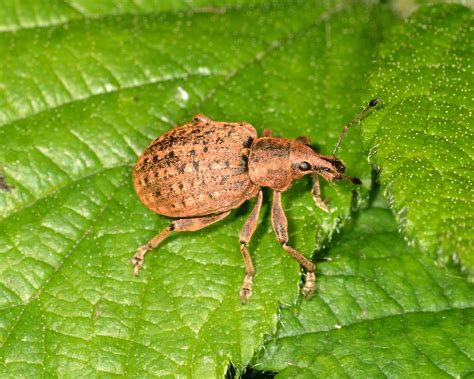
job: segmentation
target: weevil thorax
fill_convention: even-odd
[[[249,175],[252,182],[258,186],[267,187],[280,191],[284,191],[290,187],[292,182],[292,172],[290,160],[290,154],[292,141],[287,139],[272,137],[263,137],[253,141],[251,146],[248,165]]]

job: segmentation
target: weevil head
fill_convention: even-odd
[[[359,183],[358,179],[354,179],[345,175],[345,167],[341,160],[333,156],[322,155],[317,153],[307,144],[302,141],[271,137],[263,137],[255,140],[250,149],[250,154],[248,162],[248,170],[251,181],[258,186],[267,187],[280,191],[285,191],[290,187],[293,181],[302,177],[307,174],[318,174],[328,181],[346,178],[351,179],[355,183]]]
[[[342,161],[334,156],[318,154],[307,144],[297,141],[293,141],[290,151],[290,158],[293,180],[300,178],[307,174],[318,174],[326,180],[331,181],[346,178],[351,179],[356,184],[360,183],[359,179],[350,177],[345,175],[345,167]]]

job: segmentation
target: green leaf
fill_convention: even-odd
[[[474,240],[472,230],[474,222],[473,184],[472,180],[473,164],[473,93],[474,83],[471,69],[473,64],[473,10],[457,5],[438,5],[422,8],[402,25],[394,30],[385,43],[380,46],[377,69],[372,79],[371,91],[383,100],[383,106],[363,123],[364,137],[374,150],[375,160],[381,168],[381,182],[391,199],[392,207],[409,238],[416,241],[423,252],[436,253],[444,263],[450,259],[461,263],[472,279],[474,274]]]
[[[233,212],[228,219],[196,233],[185,233],[169,238],[155,253],[148,255],[140,277],[134,278],[128,263],[136,248],[165,227],[170,221],[147,210],[135,196],[131,183],[131,170],[138,155],[150,141],[174,125],[188,122],[199,110],[214,119],[252,122],[259,132],[271,127],[277,135],[293,138],[304,133],[310,136],[323,153],[330,153],[342,126],[360,107],[374,47],[382,37],[381,26],[392,18],[383,8],[355,1],[313,2],[231,2],[149,2],[118,2],[72,1],[54,6],[31,0],[20,5],[15,1],[6,2],[0,14],[0,56],[0,165],[10,192],[0,192],[0,372],[2,376],[166,376],[222,377],[230,360],[240,372],[260,347],[264,336],[275,331],[278,304],[295,302],[301,277],[299,265],[282,251],[271,230],[268,206],[264,207],[259,228],[250,246],[257,272],[254,282],[254,296],[246,306],[240,305],[238,294],[244,271],[237,238],[252,204]],[[309,255],[350,214],[353,185],[344,183],[323,187],[324,196],[331,199],[329,214],[324,214],[312,204],[309,181],[302,180],[285,196],[292,245]],[[351,130],[340,151],[350,174],[361,177],[367,188],[370,184],[370,172],[361,149],[361,135]]]
[[[456,270],[438,267],[432,260],[406,244],[390,211],[383,208],[375,207],[360,212],[356,220],[335,239],[332,246],[326,253],[328,260],[319,264],[319,291],[310,301],[301,303],[300,307],[287,307],[282,310],[277,336],[263,350],[263,355],[254,365],[260,369],[280,372],[278,377],[324,377],[437,377],[462,377],[474,371],[474,289]]]
[[[78,20],[86,21],[88,19],[113,15],[141,15],[170,12],[185,11],[192,13],[221,13],[229,10],[267,3],[267,0],[228,0],[224,1],[202,0],[162,0],[158,1],[150,0],[144,0],[139,2],[132,0],[103,0],[99,1],[93,0],[70,0],[66,2],[59,2],[31,0],[23,0],[19,2],[15,0],[4,0],[0,9],[0,31],[13,31],[25,29],[52,26],[66,24]]]
[[[394,10],[400,17],[405,18],[409,16],[423,5],[432,5],[442,3],[449,3],[462,4],[466,6],[470,6],[473,7],[473,3],[468,0],[391,0],[389,3]]]

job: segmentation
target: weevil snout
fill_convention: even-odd
[[[345,171],[345,166],[341,160],[333,156],[318,154],[308,145],[297,141],[296,140],[291,148],[290,158],[292,165],[293,179],[297,179],[307,174],[317,174],[323,177],[325,180],[330,181],[347,178],[353,179],[343,174]]]
[[[319,174],[329,181],[334,180],[348,179],[352,181],[353,184],[360,185],[361,183],[360,179],[346,175],[345,174],[345,166],[341,160],[333,156],[326,156],[320,155],[320,158],[327,161],[331,166],[329,169],[325,167],[319,169],[319,173],[317,170],[315,172]]]
[[[359,185],[363,183],[358,178],[349,176],[344,174],[345,170],[345,167],[342,161],[335,157],[331,156],[329,156],[331,160],[331,164],[333,165],[333,171],[331,172],[332,178],[333,179],[327,179],[328,181],[333,180],[337,180],[346,179],[351,180],[353,184]],[[327,159],[328,157],[326,157],[323,159]]]

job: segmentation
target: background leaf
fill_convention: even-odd
[[[474,83],[472,74],[473,54],[473,11],[458,5],[438,5],[422,8],[405,23],[395,29],[386,42],[380,46],[377,68],[371,82],[371,91],[383,99],[383,105],[364,124],[364,137],[374,149],[375,160],[382,169],[380,179],[392,199],[392,207],[409,238],[417,241],[424,252],[436,252],[442,261],[454,260],[461,263],[471,277],[474,273],[474,242],[472,230],[474,210],[472,199],[474,187],[472,182],[473,162],[473,93]]]
[[[270,126],[276,134],[291,138],[307,133],[324,153],[330,153],[342,125],[359,110],[374,48],[383,36],[381,28],[393,19],[381,6],[357,2],[257,2],[264,4],[224,3],[189,2],[147,3],[139,7],[133,2],[72,2],[51,6],[33,0],[21,4],[7,2],[1,13],[0,51],[3,59],[0,74],[0,160],[6,182],[13,187],[11,192],[0,192],[0,373],[15,376],[96,376],[112,374],[127,376],[193,375],[197,377],[222,377],[230,360],[240,372],[262,344],[264,334],[275,331],[278,304],[295,302],[301,275],[297,263],[283,253],[270,230],[268,207],[263,212],[261,225],[250,246],[257,270],[253,299],[244,307],[239,303],[238,292],[244,272],[237,239],[250,205],[236,211],[226,221],[197,233],[183,234],[170,239],[148,258],[141,277],[133,278],[128,262],[135,249],[170,222],[146,210],[133,193],[130,175],[134,162],[148,142],[171,127],[188,121],[198,110],[215,119],[252,122],[259,131]],[[325,197],[331,199],[329,214],[324,214],[313,205],[307,181],[301,181],[286,195],[292,245],[308,254],[319,245],[350,215],[353,185],[346,183],[323,187]],[[362,148],[358,129],[351,131],[340,152],[348,167],[348,173],[362,178],[366,187],[370,186],[370,172]],[[178,11],[191,4],[189,12]]]
[[[459,4],[473,8],[474,4],[469,0],[395,0],[390,2],[395,12],[401,17],[405,18],[409,16],[423,5],[431,5],[443,3],[443,4],[447,4],[451,3],[455,4]]]
[[[301,303],[300,308],[288,307],[282,310],[280,326],[276,337],[267,344],[260,359],[254,365],[260,369],[280,372],[278,377],[423,377],[463,377],[473,372],[474,362],[474,290],[456,270],[437,267],[433,261],[414,249],[407,246],[390,211],[382,207],[380,201],[371,208],[361,211],[353,222],[333,241],[333,245],[326,253],[330,261],[319,263],[319,291],[311,301]]]

